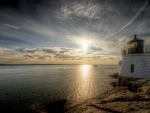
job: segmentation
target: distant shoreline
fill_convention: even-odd
[[[108,65],[100,64],[0,64],[0,66],[4,66],[11,65],[11,66],[16,65],[91,65],[95,66],[93,65],[106,66],[115,66],[113,65],[117,66],[117,64],[109,64],[111,65],[107,64]]]

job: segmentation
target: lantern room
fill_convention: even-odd
[[[128,49],[128,54],[134,54],[139,53],[143,53],[144,49],[143,51],[144,45],[144,40],[140,39],[138,39],[136,35],[135,35],[133,40],[129,41],[127,45]]]

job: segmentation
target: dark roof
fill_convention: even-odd
[[[142,39],[137,38],[136,34],[135,36],[134,34],[134,39],[133,39],[127,43],[130,43],[140,41],[145,41]]]

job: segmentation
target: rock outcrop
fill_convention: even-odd
[[[149,79],[147,82],[138,81],[131,83],[130,81],[130,85],[129,85],[125,87],[116,87],[110,91],[109,91],[102,95],[96,98],[88,100],[85,102],[79,105],[71,107],[66,107],[66,113],[150,113],[150,84]],[[136,87],[136,92],[134,89],[133,91],[135,85]]]

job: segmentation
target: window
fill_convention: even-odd
[[[132,74],[134,71],[134,64],[131,64],[130,70]]]

